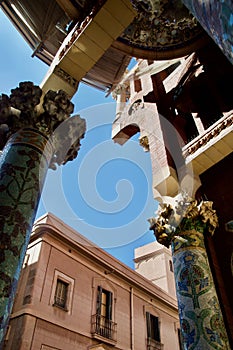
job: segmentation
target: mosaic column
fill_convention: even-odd
[[[208,1],[192,0],[181,0],[184,4],[197,19],[209,35],[215,42],[233,64],[233,4],[232,0],[212,0]]]
[[[218,299],[209,264],[204,242],[204,234],[213,234],[214,230],[217,225],[217,217],[215,212],[212,208],[212,202],[202,202],[199,204],[195,201],[189,201],[187,198],[178,202],[177,206],[173,208],[169,205],[165,204],[161,205],[157,217],[149,220],[151,224],[151,228],[154,232],[158,241],[167,247],[171,245],[173,258],[175,280],[181,331],[183,346],[183,350],[230,350],[230,346],[228,340]]]
[[[80,140],[83,136],[85,131],[85,121],[77,116],[69,118],[73,110],[73,105],[63,91],[49,91],[41,101],[42,90],[30,82],[20,83],[19,88],[13,89],[10,97],[2,95],[0,101],[0,124],[1,148],[3,147],[0,158],[0,349],[2,349],[4,338],[13,304],[20,272],[30,237],[31,230],[35,217],[43,185],[48,168],[55,168],[57,164],[63,164],[77,156],[77,152],[80,146]],[[43,106],[40,113],[38,106],[41,102]]]

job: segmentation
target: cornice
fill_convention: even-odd
[[[105,271],[113,271],[114,275],[127,282],[130,286],[139,289],[143,292],[148,294],[155,299],[159,300],[171,308],[177,311],[177,303],[175,299],[147,279],[118,260],[70,227],[63,222],[51,213],[47,213],[41,218],[36,221],[34,225],[30,242],[33,243],[36,239],[40,238],[44,241],[45,236],[57,239],[89,259],[105,269]]]

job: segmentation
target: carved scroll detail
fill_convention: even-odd
[[[177,238],[183,241],[189,238],[191,232],[207,233],[213,234],[218,224],[218,219],[215,211],[212,207],[212,201],[203,201],[199,203],[195,200],[191,200],[185,194],[174,208],[169,204],[160,204],[157,214],[157,216],[149,219],[150,225],[150,229],[153,230],[156,237],[159,242],[167,247],[169,247],[172,241]],[[191,238],[197,238],[191,236]]]
[[[4,147],[9,138],[20,129],[31,128],[38,130],[51,139],[54,147],[54,156],[50,167],[55,169],[55,163],[60,164],[64,164],[68,161],[74,159],[77,155],[80,145],[80,139],[83,138],[85,131],[85,121],[78,116],[70,117],[74,107],[67,94],[63,90],[55,91],[49,90],[42,98],[42,90],[31,82],[21,82],[18,88],[11,90],[11,96],[3,94],[0,98],[0,150]],[[42,111],[36,107],[41,103],[43,107]]]

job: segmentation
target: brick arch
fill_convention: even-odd
[[[125,126],[121,129],[120,130],[114,137],[114,141],[122,145],[127,141],[133,136],[139,132],[140,132],[140,128],[139,127],[136,123],[132,123]]]

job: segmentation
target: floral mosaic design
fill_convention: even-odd
[[[200,2],[192,0],[181,0],[199,21],[203,27],[213,39],[232,63],[233,63],[233,4],[231,0],[222,0],[218,1],[214,0],[210,1],[204,1]]]
[[[0,159],[1,172],[0,175],[0,223],[1,241],[0,246],[1,250],[0,259],[0,288],[1,292],[0,307],[0,321],[1,327],[0,332],[4,333],[5,325],[7,324],[16,289],[21,267],[28,242],[37,207],[41,186],[49,164],[43,156],[41,150],[23,143],[19,144],[13,141],[9,142]],[[37,138],[40,144],[47,144],[47,139],[35,131],[31,131],[31,141]]]
[[[187,195],[183,194],[174,208],[169,204],[161,204],[158,213],[158,217],[150,219],[151,228],[159,242],[168,247],[171,245],[172,251],[177,296],[183,346],[185,350],[207,350],[211,349],[222,350],[230,350],[224,323],[213,280],[204,243],[204,234],[213,234],[218,222],[216,213],[212,206],[212,202],[207,201],[199,203],[195,200],[189,199]]]
[[[56,92],[49,90],[41,102],[42,94],[41,89],[30,82],[22,82],[17,89],[11,89],[11,96],[4,95],[0,96],[0,149],[4,149],[0,157],[0,350],[2,346],[15,294],[21,268],[26,251],[39,200],[40,194],[48,168],[56,169],[56,164],[60,165],[72,160],[77,156],[80,145],[80,140],[85,134],[85,121],[78,116],[70,117],[73,110],[73,105],[64,91],[60,90]]]
[[[183,339],[184,349],[192,350],[201,349],[208,349],[225,350],[230,349],[221,312],[214,285],[207,257],[205,250],[190,246],[190,250],[186,249],[177,250],[173,256],[173,260],[176,284],[177,295],[179,306],[181,330]]]

